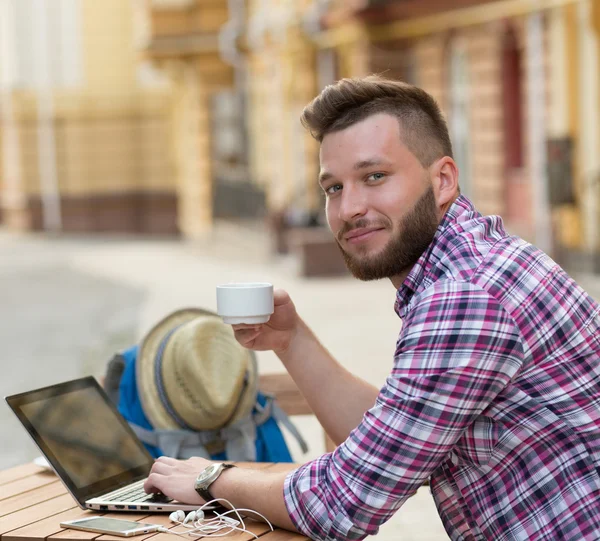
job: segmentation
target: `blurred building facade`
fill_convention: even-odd
[[[300,217],[317,213],[324,204],[316,179],[318,172],[318,146],[299,124],[301,110],[324,86],[344,77],[380,73],[422,86],[438,100],[447,117],[460,173],[461,190],[485,213],[502,215],[511,229],[566,263],[579,262],[587,268],[600,270],[600,0],[193,0],[136,0],[126,1],[60,0],[60,5],[80,4],[86,26],[80,47],[88,64],[85,92],[57,92],[53,109],[65,117],[55,126],[57,163],[69,164],[83,140],[82,127],[66,129],[66,114],[96,118],[120,107],[137,119],[125,141],[100,165],[84,160],[86,175],[63,174],[59,165],[55,181],[65,217],[71,192],[102,193],[109,199],[117,192],[147,195],[119,199],[132,215],[149,222],[157,230],[177,230],[190,239],[206,234],[216,219],[260,218],[287,212]],[[3,206],[5,223],[17,223],[23,206],[29,208],[29,221],[39,225],[35,188],[51,194],[52,179],[35,180],[38,160],[27,154],[46,139],[34,120],[44,108],[30,91],[14,90],[3,94]],[[167,81],[161,90],[141,88],[133,73],[151,65]],[[103,45],[111,46],[114,77],[91,76],[94,57],[99,60]],[[130,174],[95,175],[102,167],[116,167],[128,162]],[[110,28],[105,44],[90,44],[96,28]],[[126,67],[137,61],[120,33],[135,36],[138,67]],[[8,151],[19,143],[21,160],[7,160]],[[0,0],[5,4],[17,4],[17,0]]]
[[[331,9],[324,20],[329,29],[318,40],[322,46],[333,45],[344,68],[338,75],[361,75],[373,72],[386,74],[418,85],[429,91],[439,102],[446,114],[460,171],[461,188],[484,213],[503,215],[511,231],[535,243],[568,265],[600,270],[600,216],[599,59],[600,3],[596,0],[550,0],[543,3],[527,0],[461,1],[371,0],[366,2],[340,3],[340,9]],[[353,50],[350,61],[343,56],[348,49]]]
[[[192,237],[204,235],[216,218],[260,218],[294,203],[304,209],[315,208],[319,203],[315,175],[317,164],[317,147],[300,125],[298,119],[303,106],[313,97],[318,89],[315,70],[316,47],[301,28],[292,29],[289,25],[301,24],[312,2],[285,1],[272,6],[258,0],[154,0],[146,3],[147,33],[145,56],[169,76],[175,90],[173,98],[177,111],[174,134],[177,139],[176,175],[187,196],[180,205],[180,221],[185,236]]]
[[[210,230],[215,216],[220,214],[214,205],[220,201],[233,201],[231,209],[221,211],[224,216],[234,217],[237,211],[242,213],[247,200],[259,200],[255,205],[261,206],[262,195],[249,180],[246,164],[244,117],[241,110],[243,93],[239,91],[235,67],[223,57],[222,35],[229,22],[229,8],[227,0],[213,0],[209,2],[186,0],[152,0],[145,2],[145,12],[139,14],[143,18],[144,38],[143,55],[166,74],[172,85],[172,146],[175,150],[174,159],[174,177],[179,189],[179,223],[182,233],[189,238],[201,237]],[[238,184],[241,196],[229,196],[227,187]]]
[[[160,39],[173,39],[170,62],[196,71],[187,78],[180,78],[181,88],[213,99],[196,101],[198,134],[187,133],[200,155],[182,156],[182,160],[199,160],[202,168],[190,178],[199,195],[189,219],[198,221],[197,209],[205,205],[200,222],[190,229],[200,230],[211,223],[212,213],[219,209],[217,191],[230,201],[246,198],[253,189],[264,192],[264,207],[271,213],[290,207],[302,213],[318,210],[323,203],[315,181],[318,168],[318,148],[297,122],[303,107],[322,87],[340,78],[380,73],[422,86],[437,99],[446,113],[461,174],[461,188],[484,213],[503,215],[510,229],[564,260],[584,261],[588,267],[600,269],[600,188],[598,179],[600,168],[599,2],[592,0],[552,0],[542,3],[531,0],[429,0],[304,0],[163,0],[148,3],[153,23],[148,53],[157,58]],[[201,37],[214,43],[211,53],[189,50],[190,44]],[[239,189],[224,190],[222,184],[236,170]],[[216,95],[229,102],[229,118],[219,109]],[[223,147],[232,151],[229,161],[218,158]],[[219,66],[220,77],[210,76],[209,66]]]
[[[49,2],[33,0],[0,0],[0,194],[2,222],[9,228],[63,231],[113,231],[147,233],[174,233],[177,229],[177,195],[172,173],[169,126],[171,101],[166,86],[149,66],[140,64],[134,42],[134,4],[120,0],[60,0]]]

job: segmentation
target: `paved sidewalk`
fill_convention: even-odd
[[[0,231],[0,306],[3,314],[0,332],[3,354],[0,362],[4,376],[0,381],[0,394],[4,395],[89,374],[102,375],[107,361],[113,352],[138,340],[157,320],[170,311],[185,306],[215,307],[215,284],[232,281],[268,281],[289,291],[299,312],[334,355],[357,375],[378,386],[382,385],[389,371],[400,322],[393,310],[394,292],[389,282],[362,283],[349,276],[329,279],[303,279],[298,277],[294,258],[271,256],[268,239],[260,229],[222,224],[206,242],[189,243],[171,240],[89,237],[52,238],[41,235],[15,235]],[[381,529],[378,539],[434,541],[447,539],[427,489],[421,489],[395,517]],[[0,467],[6,467],[31,459],[39,454],[6,406],[0,408],[0,426],[4,436],[0,451]],[[321,429],[314,418],[300,418],[297,425],[309,441],[311,451],[302,457],[292,441],[291,446],[297,460],[307,460],[323,452]],[[272,353],[259,353],[260,370],[264,372],[284,371]],[[600,278],[583,276],[582,283],[596,298],[600,298]]]

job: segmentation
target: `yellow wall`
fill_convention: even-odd
[[[53,91],[53,123],[57,189],[61,197],[82,197],[129,192],[148,192],[171,193],[175,190],[168,134],[169,116],[168,89],[142,88],[137,82],[138,55],[134,49],[134,16],[131,0],[82,0],[80,12],[80,35],[82,66],[82,77],[80,86]],[[41,181],[39,172],[37,103],[34,92],[13,91],[12,97],[17,140],[20,144],[15,161],[20,170],[20,184],[24,201],[39,195]],[[3,197],[5,217],[10,223],[20,211],[11,198]]]
[[[127,96],[99,97],[80,93],[55,96],[55,115],[54,130],[58,187],[62,196],[71,196],[138,191],[173,192],[174,186],[169,162],[168,143],[168,103],[166,94],[156,93],[140,93]],[[39,195],[37,112],[34,94],[22,93],[15,96],[14,102],[19,125],[19,133],[21,153],[20,165],[26,194]]]
[[[84,73],[84,83],[87,88],[95,93],[108,94],[123,93],[134,90],[136,84],[136,68],[137,58],[133,43],[133,13],[131,0],[82,0],[82,38]]]

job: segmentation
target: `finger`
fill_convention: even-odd
[[[240,330],[257,330],[259,329],[264,325],[260,324],[234,324],[236,325],[232,325],[234,332]]]
[[[287,304],[291,302],[291,299],[289,295],[285,290],[281,289],[275,289],[274,292],[274,305],[277,306],[281,306]]]
[[[241,345],[245,345],[253,342],[256,338],[261,332],[261,330],[249,330],[243,329],[245,330],[240,330],[235,332],[235,337]]]
[[[246,336],[260,333],[262,329],[262,326],[261,328],[255,329],[239,329],[233,332],[235,333],[236,338],[239,336]]]
[[[151,493],[162,492],[162,487],[166,479],[166,476],[155,473],[151,473],[145,481],[143,486],[146,493]]]
[[[152,467],[151,472],[159,474],[164,475],[171,473],[174,469],[174,465],[164,462],[155,462],[153,466]]]

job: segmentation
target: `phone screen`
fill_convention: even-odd
[[[82,519],[64,523],[64,526],[86,529],[102,530],[108,533],[123,534],[135,530],[139,530],[139,533],[143,533],[146,531],[155,531],[158,527],[157,525],[126,520],[102,517],[91,517],[88,519]]]

